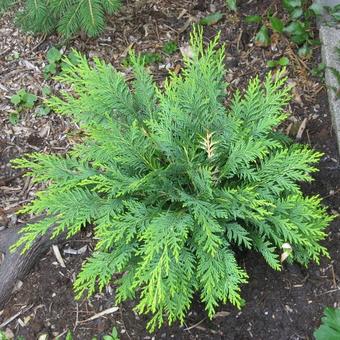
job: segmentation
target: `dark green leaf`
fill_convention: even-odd
[[[72,50],[69,54],[68,52],[67,59],[74,65],[78,65],[80,61],[79,57],[75,52],[75,50]]]
[[[309,39],[309,41],[308,41],[311,46],[320,46],[321,44],[321,43],[320,39]]]
[[[116,328],[115,327],[113,328],[111,333],[112,337],[114,337],[118,338],[118,332]]]
[[[278,66],[285,66],[289,65],[289,59],[286,57],[282,57],[278,60],[271,60],[267,62],[267,66],[271,68],[274,68]]]
[[[50,87],[48,86],[44,86],[41,91],[43,92],[41,93],[45,96],[47,96],[51,94],[52,92]]]
[[[284,24],[282,20],[281,20],[277,17],[276,16],[272,16],[270,19],[271,25],[273,30],[279,33],[282,33],[284,28]]]
[[[317,77],[322,77],[324,73],[326,66],[324,63],[321,63],[319,64],[311,70],[311,72],[312,76]]]
[[[237,7],[236,0],[226,0],[227,7],[231,10],[236,12],[237,11]]]
[[[267,62],[267,66],[270,68],[275,68],[277,65],[278,64],[277,61],[273,60],[271,60]]]
[[[220,21],[223,17],[223,14],[221,12],[218,12],[211,14],[207,16],[206,17],[201,19],[199,23],[202,25],[213,25]]]
[[[284,57],[282,57],[278,60],[278,64],[281,66],[288,66],[289,64],[289,60],[288,58],[283,56]]]
[[[320,3],[314,2],[309,8],[314,14],[318,16],[323,14],[324,10],[323,6]]]
[[[70,329],[67,333],[65,340],[73,340],[73,337],[71,332]]]
[[[18,94],[16,94],[12,96],[10,100],[12,104],[17,105],[19,105],[21,101],[21,96]]]
[[[24,103],[24,106],[27,108],[33,108],[34,104],[37,100],[37,96],[33,95],[35,94],[27,93],[26,99]]]
[[[258,15],[249,15],[251,16],[246,16],[245,18],[245,22],[250,24],[254,23],[258,23],[257,24],[262,22],[262,17]]]
[[[257,46],[261,46],[266,47],[270,45],[271,39],[270,41],[269,31],[267,27],[263,25],[257,34],[255,38],[255,41]]]
[[[17,93],[23,100],[27,94],[26,90],[25,89],[20,89]]]
[[[161,58],[160,54],[156,53],[151,53],[147,52],[142,54],[141,57],[145,66],[161,62],[162,58]]]
[[[36,114],[38,116],[45,116],[49,114],[51,110],[50,109],[49,107],[45,106],[41,106],[37,109]]]
[[[50,48],[47,54],[47,59],[50,63],[54,63],[60,61],[62,56],[62,55],[59,50],[54,47],[53,47],[51,48]]]
[[[78,56],[77,55],[74,51],[71,51],[67,56],[68,61],[71,62],[72,65],[78,65],[80,61]],[[61,65],[61,72],[65,71],[71,67],[69,64],[70,63],[62,62]]]
[[[72,51],[67,55],[67,59],[74,65],[77,65],[80,61],[78,56],[77,55],[74,51]]]
[[[294,34],[291,36],[291,40],[298,45],[301,45],[307,42],[309,37],[309,36],[308,32],[305,32],[301,34]]]
[[[340,4],[338,5],[337,5],[332,8],[331,7],[330,13],[333,19],[337,20],[335,21],[340,21]]]
[[[325,308],[324,315],[322,319],[322,324],[319,329],[314,332],[314,337],[315,335],[316,340],[339,340],[340,338],[340,309],[330,308]]]
[[[295,8],[303,6],[302,5],[301,0],[283,0],[282,3],[284,8],[290,11],[291,10]]]
[[[19,113],[17,112],[13,112],[9,115],[9,119],[8,117],[10,123],[14,125],[18,123],[19,119]]]
[[[311,52],[311,49],[309,45],[305,44],[303,46],[298,49],[298,55],[302,58],[304,58],[310,56]]]
[[[47,65],[46,65],[44,69],[44,74],[46,79],[47,78],[52,75],[55,74],[56,74],[57,70],[57,65],[55,63],[51,63]]]
[[[303,24],[299,21],[293,21],[295,22],[291,22],[288,26],[284,28],[284,32],[285,32],[292,35],[299,35],[304,33],[305,31]]]
[[[294,9],[291,13],[291,18],[294,20],[299,19],[303,14],[303,10],[301,8],[298,8]]]
[[[169,41],[165,43],[162,50],[163,50],[163,52],[170,55],[174,53],[178,50],[178,46],[176,42],[172,41]]]

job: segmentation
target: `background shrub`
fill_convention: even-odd
[[[69,38],[77,32],[82,31],[90,37],[96,36],[104,30],[105,24],[105,13],[112,14],[120,8],[120,0],[26,0],[22,11],[17,16],[17,21],[24,30],[36,33],[50,33],[56,29],[59,34],[65,38]],[[0,0],[0,10],[4,10],[19,1],[16,0]]]
[[[71,237],[89,223],[94,224],[94,236],[98,240],[94,254],[84,265],[74,285],[77,296],[94,293],[97,287],[101,290],[112,280],[113,273],[123,273],[117,281],[116,302],[138,297],[137,313],[152,313],[149,329],[161,326],[165,316],[170,323],[178,319],[183,323],[195,292],[199,295],[210,318],[220,303],[229,301],[237,307],[241,307],[240,285],[247,281],[247,274],[237,261],[236,254],[239,248],[254,251],[254,256],[262,256],[274,270],[281,270],[280,253],[306,266],[310,260],[318,261],[321,255],[327,255],[327,250],[319,243],[326,235],[324,230],[331,219],[320,205],[319,197],[304,197],[298,183],[312,180],[311,176],[321,155],[305,146],[294,144],[275,129],[286,117],[284,108],[291,98],[282,72],[267,75],[263,85],[258,78],[252,79],[244,92],[236,91],[229,108],[224,107],[226,92],[224,61],[224,47],[218,48],[218,36],[204,49],[201,30],[195,30],[191,37],[192,59],[186,58],[182,75],[172,74],[164,84],[164,90],[159,89],[136,56],[130,56],[135,78],[131,83],[127,83],[120,72],[96,58],[91,67],[85,57],[78,54],[78,65],[66,60],[67,67],[57,79],[72,87],[72,93],[64,92],[61,98],[54,97],[48,104],[55,112],[73,116],[86,132],[86,140],[65,157],[35,153],[14,162],[18,168],[29,168],[35,182],[48,182],[50,186],[22,211],[38,215],[45,214],[44,219],[25,228],[22,237],[16,247],[28,248],[33,240],[53,226],[54,236],[66,230]]]

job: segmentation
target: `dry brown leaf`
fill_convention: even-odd
[[[308,118],[304,118],[304,120],[302,122],[296,135],[296,139],[299,140],[301,139],[304,132],[305,131],[308,120]]]
[[[227,311],[219,311],[221,312],[217,312],[214,316],[214,318],[223,317],[229,316],[231,313]]]
[[[57,260],[61,267],[66,268],[65,262],[64,261],[59,250],[59,247],[56,245],[52,245],[52,248],[55,256]]]
[[[281,254],[281,258],[280,260],[282,264],[289,256],[292,252],[292,248],[290,244],[289,243],[285,243],[282,245],[283,253]]]

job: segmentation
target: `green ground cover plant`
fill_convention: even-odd
[[[81,31],[90,37],[98,36],[105,29],[105,14],[113,14],[120,8],[120,0],[25,0],[23,4],[23,9],[17,14],[17,21],[24,30],[36,33],[44,33],[49,34],[56,30],[63,38],[70,38],[78,32]],[[4,10],[20,2],[17,0],[0,0],[0,11]]]
[[[65,230],[71,237],[87,225],[93,225],[94,237],[98,240],[94,253],[83,266],[74,285],[77,297],[90,296],[98,289],[103,290],[116,276],[116,303],[129,299],[137,299],[136,312],[152,316],[147,328],[152,331],[167,320],[170,324],[177,320],[184,322],[194,296],[198,295],[211,319],[220,303],[230,302],[238,308],[245,304],[240,294],[241,285],[247,283],[248,275],[237,260],[239,251],[246,248],[256,256],[262,256],[273,269],[281,270],[283,258],[306,265],[311,261],[318,262],[321,255],[329,255],[320,242],[326,237],[325,228],[332,219],[321,205],[319,196],[303,196],[299,183],[311,181],[321,154],[303,145],[295,144],[276,129],[287,117],[284,109],[291,99],[283,71],[267,75],[263,82],[256,77],[250,81],[246,89],[235,92],[226,108],[227,87],[225,81],[225,48],[219,46],[219,36],[204,47],[202,28],[195,28],[191,36],[192,58],[184,57],[185,66],[181,74],[173,73],[159,88],[144,67],[141,58],[132,53],[130,59],[135,79],[128,83],[122,74],[97,58],[91,65],[84,56],[77,54],[77,65],[66,59],[67,67],[56,79],[73,89],[49,100],[49,106],[55,112],[72,117],[86,133],[86,139],[65,156],[34,153],[13,162],[17,168],[29,169],[34,182],[50,184],[21,212],[45,216],[40,220],[25,227],[20,240],[12,249],[27,250],[35,239],[52,228],[54,237]]]
[[[170,55],[171,55],[178,51],[179,49],[178,44],[174,41],[167,41],[163,46],[162,50],[165,54]]]
[[[316,16],[321,15],[323,8],[324,7],[315,3],[310,5],[308,1],[302,0],[282,0],[281,4],[283,8],[288,15],[288,17],[284,19],[274,15],[269,11],[267,18],[255,14],[255,15],[246,16],[245,21],[250,24],[262,24],[255,38],[256,45],[266,47],[271,44],[271,33],[285,34],[298,48],[298,52],[301,57],[306,57],[310,55],[312,46],[320,43],[314,36],[312,26]]]
[[[226,0],[226,4],[228,9],[235,12],[237,11],[237,1],[235,0]]]
[[[318,340],[336,340],[340,339],[340,309],[338,308],[328,308],[330,307],[324,309],[324,316],[322,319],[322,323],[320,327],[314,332],[315,339]]]
[[[37,100],[37,96],[29,92],[28,92],[24,89],[20,89],[18,92],[11,97],[11,103],[16,106],[19,110],[26,109],[24,108],[29,109],[33,108],[35,103]]]
[[[56,47],[52,46],[48,51],[46,56],[47,62],[47,63],[43,70],[44,75],[45,79],[47,79],[56,74],[59,68],[62,58],[62,53]]]
[[[47,105],[43,104],[44,105],[39,105],[42,99],[46,99],[47,97],[51,96],[52,92],[51,88],[49,86],[45,86],[41,88],[41,96],[38,96],[32,93],[28,92],[24,89],[21,89],[12,96],[10,100],[16,110],[9,115],[9,121],[13,124],[17,124],[20,119],[20,114],[22,111],[26,111],[30,110],[35,109],[35,114],[38,116],[42,116],[46,115],[50,113],[50,109]]]
[[[34,107],[38,99],[38,98],[35,94],[28,92],[24,89],[19,89],[10,99],[11,103],[15,106],[15,111],[10,114],[8,118],[11,123],[15,125],[19,121],[20,117],[20,112],[31,109]]]
[[[63,54],[60,50],[53,46],[48,50],[48,51],[46,55],[46,64],[43,70],[44,77],[46,80],[54,76],[60,72],[68,67],[68,64],[63,63],[62,60],[64,55]],[[75,65],[79,62],[76,55],[72,51],[67,54],[68,61],[69,60]]]
[[[267,62],[267,66],[270,68],[282,67],[290,65],[289,64],[289,59],[286,57],[282,57],[277,60],[270,60]]]

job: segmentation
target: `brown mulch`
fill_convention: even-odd
[[[321,81],[310,76],[310,70],[320,62],[320,47],[315,47],[311,60],[301,60],[296,54],[296,50],[286,38],[277,37],[269,48],[258,47],[253,43],[257,27],[244,22],[244,15],[268,13],[269,7],[274,11],[280,11],[280,1],[259,0],[241,1],[237,14],[226,11],[224,0],[210,1],[141,0],[137,1],[126,1],[126,5],[120,13],[110,18],[106,31],[97,39],[75,39],[64,46],[59,43],[57,37],[33,37],[18,30],[12,22],[12,13],[4,14],[0,20],[0,229],[12,226],[26,218],[17,215],[16,211],[33,198],[38,187],[11,167],[8,161],[27,152],[66,153],[77,140],[77,127],[67,118],[51,114],[41,117],[33,110],[21,111],[18,123],[11,122],[10,117],[15,110],[9,99],[19,88],[25,88],[39,96],[42,101],[42,88],[47,85],[57,92],[60,85],[51,79],[44,79],[43,69],[46,64],[46,53],[51,46],[56,46],[64,52],[74,48],[83,52],[90,58],[97,56],[106,60],[126,74],[130,71],[121,65],[130,47],[142,52],[158,52],[162,58],[161,62],[149,67],[157,81],[161,82],[171,69],[180,69],[182,57],[180,51],[170,56],[161,51],[166,41],[176,41],[181,48],[186,46],[191,25],[208,14],[219,11],[225,14],[220,23],[205,28],[206,41],[221,30],[221,41],[226,44],[227,79],[230,92],[243,87],[250,78],[258,74],[262,77],[269,70],[265,62],[286,55],[291,60],[287,70],[290,83],[294,85],[292,103],[289,108],[291,116],[283,129],[294,138],[300,133],[303,141],[324,152],[324,156],[320,164],[320,171],[312,185],[305,186],[305,192],[321,194],[333,215],[340,213],[340,165],[330,121],[325,89]],[[36,339],[45,334],[51,339],[71,329],[75,339],[90,339],[94,336],[110,333],[112,327],[117,327],[122,339],[279,339],[310,339],[325,306],[340,306],[340,224],[338,218],[329,229],[329,237],[325,243],[330,251],[331,259],[323,259],[320,266],[312,265],[307,269],[294,265],[288,265],[280,272],[274,272],[259,258],[250,253],[242,254],[242,261],[250,277],[250,283],[242,288],[243,296],[247,303],[240,312],[229,305],[222,306],[214,320],[208,320],[201,304],[194,302],[185,326],[164,327],[152,336],[145,331],[146,319],[133,313],[133,302],[122,304],[117,312],[91,321],[85,320],[114,305],[114,287],[108,287],[105,293],[96,295],[89,300],[75,301],[72,291],[72,283],[83,261],[92,249],[91,230],[85,231],[59,248],[67,268],[61,267],[52,250],[37,264],[33,272],[21,283],[4,310],[0,311],[0,324],[19,312],[18,316],[4,327],[8,335],[18,336],[22,335],[29,339]]]

